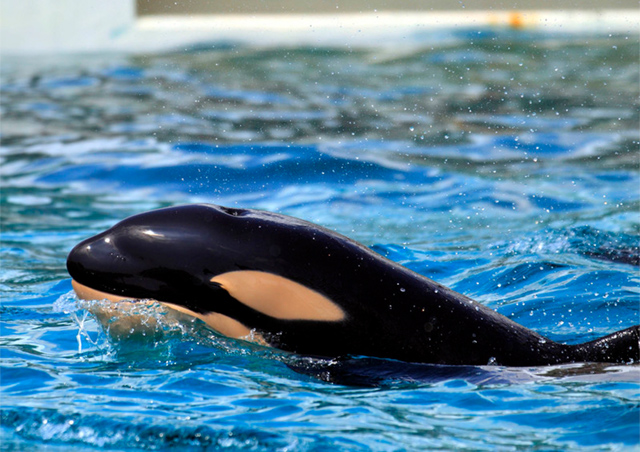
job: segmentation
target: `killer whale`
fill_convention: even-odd
[[[507,366],[535,366],[576,362],[630,363],[640,361],[640,326],[636,325],[584,344],[573,345],[557,343],[456,292],[383,257],[349,238],[300,219],[263,211],[199,204],[164,208],[131,216],[103,232],[76,245],[68,255],[67,266],[76,295],[85,299],[152,299],[202,320],[221,334],[249,340],[299,354],[327,357],[367,356],[411,362],[454,365],[484,365],[491,363]]]

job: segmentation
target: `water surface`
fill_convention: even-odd
[[[111,337],[72,295],[64,259],[74,244],[133,213],[192,201],[266,209],[307,219],[352,237],[393,260],[442,283],[555,340],[578,343],[639,323],[639,99],[638,36],[554,35],[508,31],[470,30],[422,37],[403,46],[254,48],[230,45],[155,55],[66,57],[53,60],[3,59],[1,84],[2,268],[0,274],[2,366],[1,428],[3,449],[87,450],[229,449],[234,450],[633,450],[640,444],[640,372],[637,366],[576,365],[526,369],[433,366],[354,358],[345,374],[337,363],[310,360],[215,336],[199,323],[175,321],[158,306],[141,313],[156,325],[144,335]]]

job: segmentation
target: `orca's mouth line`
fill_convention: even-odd
[[[152,299],[143,299],[147,302],[157,302],[168,308],[202,320],[210,327],[221,334],[230,337],[260,344],[260,345],[269,346],[266,340],[259,334],[236,320],[221,314],[215,313],[210,313],[203,315],[190,310],[182,306],[175,304]],[[139,298],[121,296],[97,290],[82,284],[73,279],[71,281],[73,289],[79,299],[86,300],[108,300],[115,303],[122,302],[135,302],[143,300]]]
[[[80,299],[87,300],[103,300],[105,299],[113,302],[128,301],[136,301],[140,300],[139,298],[122,296],[100,291],[92,288],[88,286],[82,284],[78,282],[74,279],[71,280],[73,289],[76,294]]]

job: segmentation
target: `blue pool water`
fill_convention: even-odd
[[[638,35],[552,35],[508,31],[472,30],[426,36],[401,47],[255,48],[229,45],[156,55],[62,57],[55,60],[3,59],[1,85],[2,242],[1,283],[1,442],[3,450],[421,450],[637,450],[640,444],[640,367],[581,364],[543,368],[461,367],[414,365],[355,356],[346,370],[332,362],[294,356],[217,336],[201,324],[172,317],[156,305],[137,313],[148,326],[143,334],[109,335],[90,313],[102,302],[80,302],[72,295],[65,257],[74,244],[137,212],[170,205],[200,202],[265,209],[307,219],[356,239],[385,256],[450,287],[555,340],[577,344],[640,322],[640,216]]]

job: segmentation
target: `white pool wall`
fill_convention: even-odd
[[[261,46],[312,45],[400,45],[414,42],[427,34],[444,30],[494,27],[527,30],[589,34],[624,33],[637,38],[640,33],[640,9],[637,2],[627,1],[609,3],[602,8],[580,9],[580,1],[563,9],[536,10],[534,1],[522,2],[508,9],[466,9],[461,2],[450,2],[453,6],[449,9],[440,8],[409,11],[401,8],[378,11],[373,10],[327,13],[325,8],[318,12],[284,13],[279,12],[206,14],[189,14],[188,9],[175,14],[176,9],[169,9],[166,14],[139,14],[135,0],[0,0],[0,56],[19,55],[49,55],[79,53],[119,52],[136,53],[179,50],[199,45],[235,42]]]

